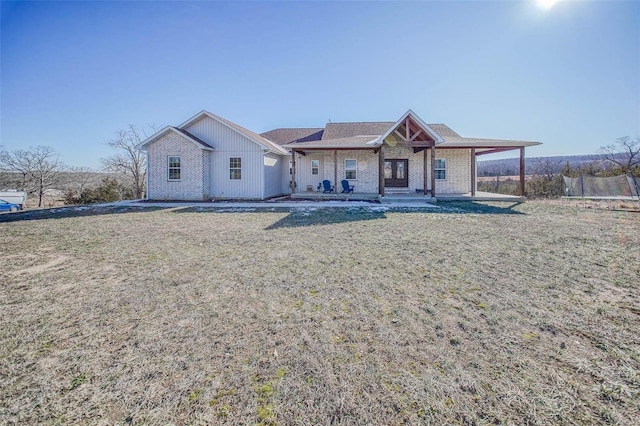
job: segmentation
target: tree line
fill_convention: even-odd
[[[66,204],[84,204],[98,202],[107,202],[125,199],[139,199],[144,197],[146,177],[146,155],[135,147],[146,138],[148,133],[145,129],[131,125],[126,129],[118,131],[115,137],[106,143],[113,149],[113,154],[101,160],[102,168],[98,172],[86,167],[66,166],[54,149],[48,146],[38,146],[10,151],[0,146],[0,189],[14,189],[25,192],[38,200],[38,207],[44,207],[46,195],[52,191],[62,191],[61,197]],[[149,126],[150,131],[154,130],[154,126]]]
[[[539,159],[529,172],[525,185],[526,196],[534,198],[539,197],[545,198],[558,197],[565,195],[565,188],[563,176],[572,177],[586,176],[603,177],[608,177],[631,174],[640,179],[640,137],[633,138],[626,136],[617,139],[614,143],[603,146],[599,150],[603,157],[602,161],[594,161],[576,166],[571,166],[568,162],[550,157]],[[491,180],[478,181],[478,191],[500,193],[512,195],[519,195],[519,182],[511,179],[501,179],[501,177],[509,176],[504,168],[500,168],[500,163],[496,163],[495,170],[490,170],[493,176]]]

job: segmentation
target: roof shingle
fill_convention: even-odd
[[[395,122],[345,122],[343,123],[327,123],[322,136],[322,140],[346,138],[356,136],[367,136],[374,135],[379,136],[386,132]]]
[[[260,134],[262,136],[271,141],[281,145],[289,143],[313,141],[322,139],[324,128],[279,128]]]
[[[458,137],[456,138],[462,137],[446,125],[444,124],[428,124],[429,127],[445,140],[448,138],[453,137]]]

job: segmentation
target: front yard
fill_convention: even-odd
[[[640,218],[637,213],[582,209],[533,201],[518,205],[500,204],[443,203],[441,210],[393,210],[383,207],[343,209],[302,208],[278,211],[211,210],[204,208],[82,208],[35,214],[27,221],[15,214],[0,216],[0,423],[241,424],[631,424],[640,418]]]

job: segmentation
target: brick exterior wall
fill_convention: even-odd
[[[207,199],[209,194],[208,173],[210,152],[199,148],[193,143],[172,132],[170,132],[147,146],[149,174],[148,198],[158,200],[200,200]],[[168,156],[181,156],[181,181],[168,181]]]
[[[378,193],[378,155],[373,153],[373,150],[355,150],[353,151],[338,151],[338,155],[337,182],[334,182],[334,160],[333,151],[326,152],[324,159],[324,178],[329,180],[338,188],[338,192],[342,192],[342,187],[340,183],[345,177],[345,159],[357,159],[357,180],[350,180],[350,185],[355,185],[355,192],[368,193]]]
[[[355,185],[355,191],[365,193],[378,193],[378,177],[379,163],[378,154],[374,154],[372,150],[354,150],[352,151],[338,151],[337,182],[334,183],[334,160],[333,151],[326,151],[324,157],[324,177],[341,188],[340,183],[345,177],[345,159],[357,159],[357,179],[350,181],[350,185]],[[471,179],[470,174],[470,149],[436,149],[436,158],[446,158],[446,180],[436,180],[436,194],[466,193],[470,192]],[[424,152],[414,153],[412,148],[399,146],[393,147],[385,146],[385,159],[408,159],[409,181],[408,191],[414,193],[418,190],[424,190]],[[430,174],[427,174],[427,188],[430,189]],[[430,167],[430,153],[427,158],[429,169]],[[310,167],[305,162],[304,167]]]
[[[471,173],[470,169],[471,165],[470,153],[470,149],[436,149],[436,158],[446,158],[446,180],[436,180],[436,198],[438,194],[463,194],[471,192]]]

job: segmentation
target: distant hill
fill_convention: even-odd
[[[554,173],[560,172],[567,163],[573,168],[588,164],[595,162],[603,162],[605,158],[604,154],[589,154],[585,155],[559,156],[525,158],[525,173],[528,174],[535,172],[539,167],[541,163],[551,167]],[[486,160],[478,160],[477,164],[478,176],[494,176],[499,175],[503,176],[519,174],[519,158],[510,158],[506,159]]]
[[[56,178],[55,183],[51,184],[49,189],[54,188],[61,191],[69,189],[79,191],[88,188],[94,188],[100,185],[102,179],[106,177],[113,178],[119,181],[123,181],[127,179],[124,175],[114,173],[110,173],[91,171],[82,171],[78,172],[66,171],[61,171]],[[22,176],[16,173],[6,172],[0,172],[0,190],[13,189],[20,188]]]

